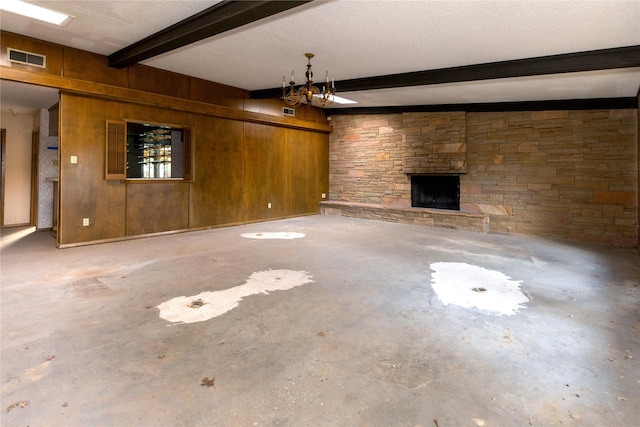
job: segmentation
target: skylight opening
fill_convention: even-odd
[[[17,14],[59,26],[64,27],[75,17],[69,15],[19,0],[3,0],[0,4],[0,9],[9,12]]]

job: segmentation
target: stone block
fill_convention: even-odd
[[[447,144],[433,144],[432,149],[432,153],[464,153],[466,150],[466,144],[462,143],[451,143]]]
[[[636,206],[636,192],[630,191],[594,191],[594,202],[599,203],[613,204],[622,205],[628,208],[632,208]]]
[[[611,109],[613,110],[609,110],[609,118],[613,119],[618,118],[633,118],[637,115],[637,110],[635,109]]]
[[[384,118],[382,119],[368,120],[364,120],[362,124],[363,129],[364,128],[377,128],[385,126],[389,125],[388,124],[388,119]]]
[[[508,126],[508,122],[506,118],[502,117],[498,118],[491,119],[491,128],[495,129],[504,128]]]
[[[464,194],[482,194],[482,185],[477,183],[461,182],[460,185],[460,191],[461,195]]]
[[[536,141],[530,141],[526,142],[523,142],[517,145],[517,151],[522,153],[523,152],[535,152],[539,151],[539,143]]]
[[[394,128],[390,127],[383,126],[381,127],[380,127],[378,131],[380,135],[381,134],[389,134],[394,132]]]
[[[555,119],[568,118],[569,115],[567,110],[559,110],[557,111],[537,111],[531,112],[531,120],[548,120]]]
[[[558,212],[554,213],[554,224],[558,224],[565,225],[571,224],[572,222],[573,217],[571,213],[563,212]]]
[[[432,218],[415,217],[412,222],[417,225],[430,226],[435,226],[435,220]]]

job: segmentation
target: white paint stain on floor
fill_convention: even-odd
[[[267,270],[253,273],[243,285],[220,291],[206,291],[196,295],[176,297],[157,306],[160,311],[159,316],[170,322],[194,323],[208,320],[221,315],[237,307],[244,297],[257,294],[267,294],[272,291],[291,289],[313,281],[308,273],[304,271],[280,270]]]
[[[439,300],[445,305],[450,304],[467,308],[476,308],[489,311],[501,315],[513,315],[521,308],[525,308],[524,304],[530,300],[520,290],[520,281],[515,281],[501,272],[465,263],[447,262],[439,262],[429,265],[432,271],[432,286]]]
[[[296,232],[264,232],[260,233],[245,233],[240,235],[245,238],[258,239],[285,239],[287,240],[300,238],[305,237],[305,234]]]

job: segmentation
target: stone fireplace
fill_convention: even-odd
[[[411,112],[380,114],[335,114],[331,121],[333,128],[329,141],[329,200],[321,201],[321,213],[478,232],[520,233],[633,247],[638,245],[638,168],[637,109],[604,109],[494,112]],[[439,196],[412,189],[414,182],[430,175],[450,175],[459,179],[459,210],[424,206],[422,199],[438,200]]]
[[[460,177],[468,173],[466,131],[466,112],[421,112],[384,115],[337,116],[333,122],[334,129],[330,142],[330,183],[333,200],[321,201],[321,212],[327,214],[485,233],[489,230],[489,214],[482,212],[471,212],[464,209],[465,193],[461,194]]]

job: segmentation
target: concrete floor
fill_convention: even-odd
[[[639,307],[640,257],[637,251],[523,236],[470,233],[327,216],[315,216],[60,250],[49,233],[3,230],[1,288],[2,426],[439,426],[635,426],[640,421],[640,328]],[[501,272],[518,282],[529,301],[512,316],[442,303],[432,288],[432,263],[460,262]],[[235,308],[217,317],[194,323],[172,323],[159,317],[158,305],[173,298],[242,286],[254,272],[271,270],[307,271],[314,281],[291,289],[245,296]],[[297,232],[306,236],[293,240],[248,239],[242,233]]]

